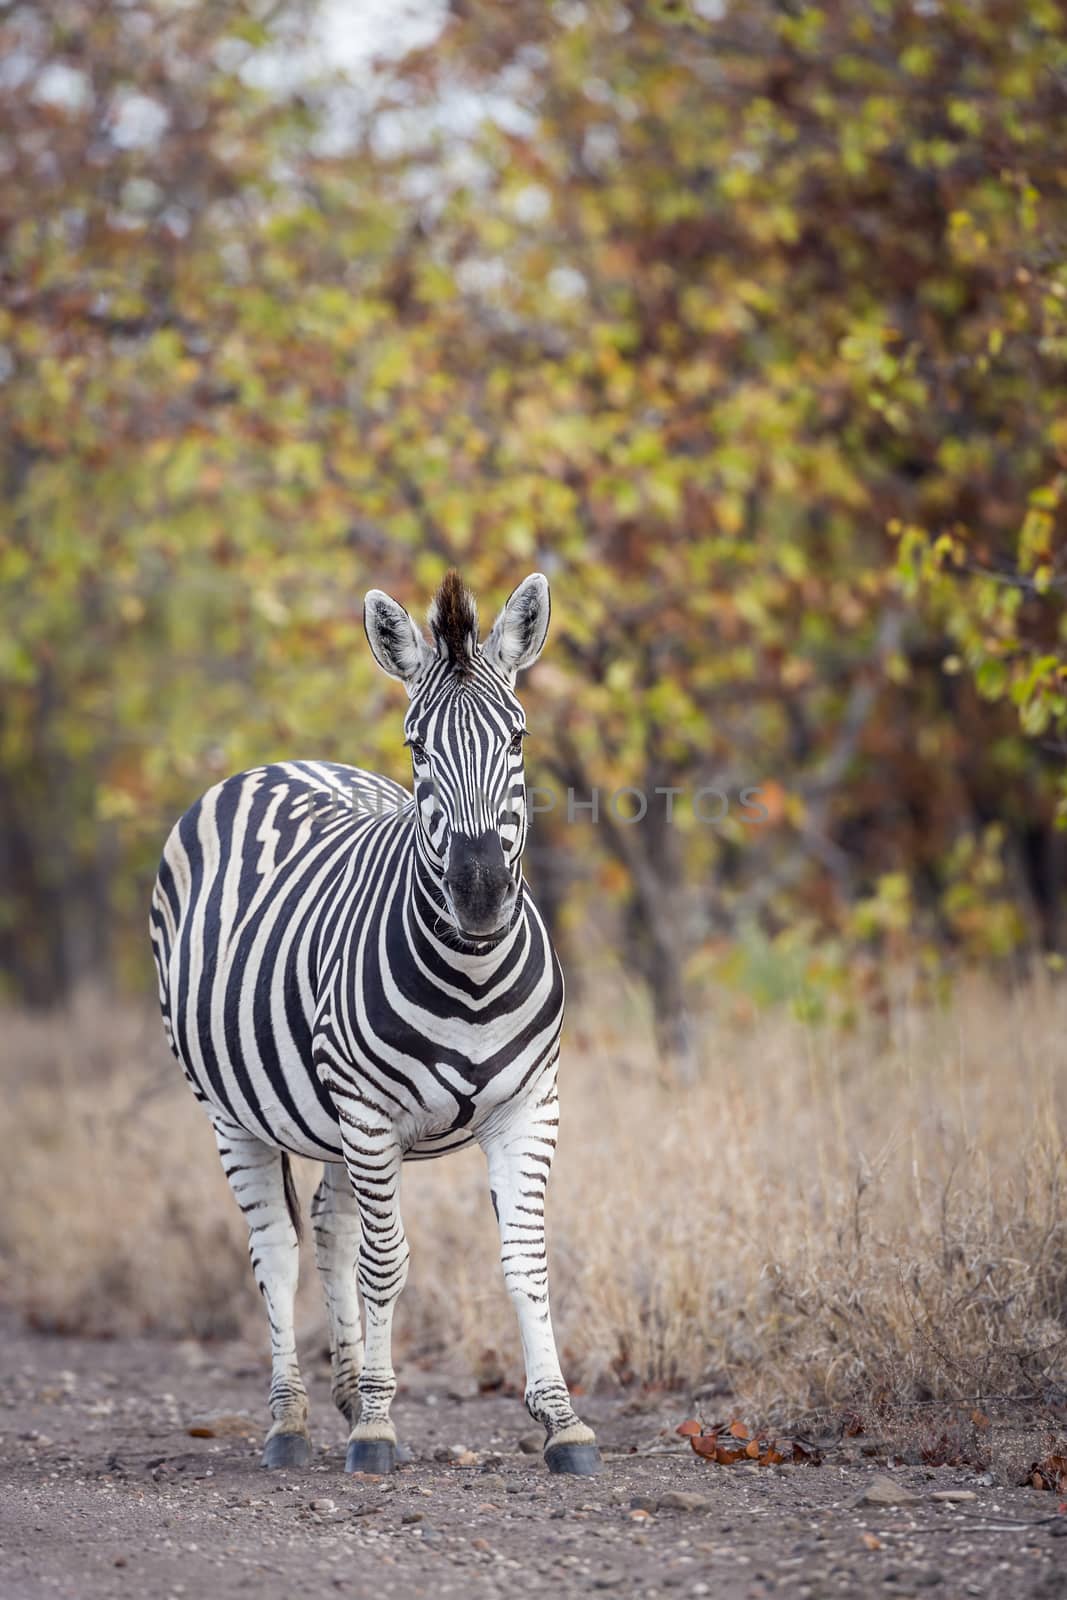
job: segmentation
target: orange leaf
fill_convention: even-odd
[[[975,1408],[971,1415],[972,1422],[976,1428],[984,1431],[989,1429],[991,1425],[991,1420],[988,1415]]]
[[[754,1440],[747,1444],[744,1452],[746,1456],[752,1459],[758,1460],[761,1452],[759,1443]]]
[[[712,1435],[690,1435],[690,1444],[695,1453],[705,1458],[716,1459],[718,1447],[716,1436]]]
[[[694,1419],[688,1419],[680,1424],[676,1429],[676,1434],[686,1437],[700,1435],[702,1431],[700,1423]]]
[[[747,1440],[749,1437],[749,1432],[746,1426],[740,1421],[735,1421],[730,1424],[728,1432],[736,1439]]]
[[[873,1551],[881,1550],[882,1546],[881,1542],[874,1533],[866,1532],[861,1533],[861,1541],[868,1550]]]

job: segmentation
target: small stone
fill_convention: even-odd
[[[920,1568],[912,1571],[908,1575],[911,1582],[918,1588],[928,1588],[937,1586],[944,1582],[942,1573],[936,1569],[929,1568],[925,1569]]]
[[[319,1514],[333,1514],[336,1510],[336,1502],[330,1498],[323,1497],[312,1499],[309,1503],[310,1509]]]
[[[642,1508],[638,1508],[629,1511],[627,1514],[629,1520],[636,1524],[642,1524],[652,1521],[652,1514],[647,1510]]]
[[[658,1509],[673,1509],[690,1512],[703,1512],[711,1509],[711,1502],[707,1497],[691,1492],[679,1490],[671,1490],[662,1495],[658,1502]]]
[[[424,1515],[421,1511],[415,1510],[410,1510],[403,1513],[401,1519],[402,1524],[411,1525],[421,1523],[424,1519]]]
[[[255,1437],[259,1431],[257,1426],[248,1418],[232,1413],[221,1413],[195,1417],[188,1423],[186,1431],[189,1436],[206,1438],[227,1437]]]
[[[477,1537],[471,1540],[471,1548],[484,1552],[490,1551],[491,1547],[489,1541],[483,1537]]]
[[[1067,1515],[1059,1518],[1048,1526],[1048,1532],[1050,1537],[1059,1538],[1067,1537]]]
[[[621,1572],[606,1569],[592,1576],[592,1585],[594,1589],[605,1589],[618,1586],[623,1580],[623,1576]]]
[[[532,1455],[538,1455],[543,1452],[544,1442],[544,1434],[540,1432],[531,1432],[521,1436],[518,1441],[518,1448],[521,1453]]]
[[[658,1507],[658,1502],[651,1497],[643,1495],[636,1495],[630,1498],[629,1505],[631,1510],[638,1511],[643,1511],[647,1513],[654,1513]]]
[[[477,1454],[473,1451],[469,1449],[460,1449],[457,1453],[454,1449],[452,1453],[452,1459],[455,1464],[462,1467],[470,1467],[476,1465],[478,1460]]]
[[[853,1506],[873,1505],[878,1506],[892,1506],[918,1503],[920,1499],[918,1495],[904,1485],[885,1475],[879,1473],[871,1481],[852,1502]]]
[[[976,1501],[978,1497],[974,1491],[965,1489],[946,1489],[933,1492],[929,1497],[933,1502],[948,1503],[960,1503]]]
[[[499,1474],[485,1473],[480,1476],[477,1487],[488,1495],[505,1493],[507,1486],[503,1477]]]

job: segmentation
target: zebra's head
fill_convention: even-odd
[[[371,650],[382,669],[405,684],[411,701],[405,721],[405,742],[411,750],[417,823],[423,848],[437,878],[448,913],[461,935],[489,940],[507,929],[521,893],[521,858],[528,828],[522,745],[527,731],[522,707],[514,692],[517,673],[535,662],[545,642],[550,616],[549,587],[541,573],[529,576],[513,591],[485,641],[480,645],[475,600],[456,572],[447,574],[429,610],[430,643],[400,604],[378,589],[367,593],[363,619]]]

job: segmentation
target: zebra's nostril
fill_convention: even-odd
[[[488,832],[477,837],[454,834],[451,839],[448,866],[444,876],[444,881],[461,925],[473,929],[496,927],[508,896],[515,893],[515,883],[505,859],[499,833]]]

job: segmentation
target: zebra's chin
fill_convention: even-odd
[[[458,933],[463,939],[477,943],[495,942],[505,937],[511,928],[514,915],[515,904],[513,900],[511,905],[504,910],[500,918],[491,922],[473,921],[464,918],[450,907],[450,911]]]

